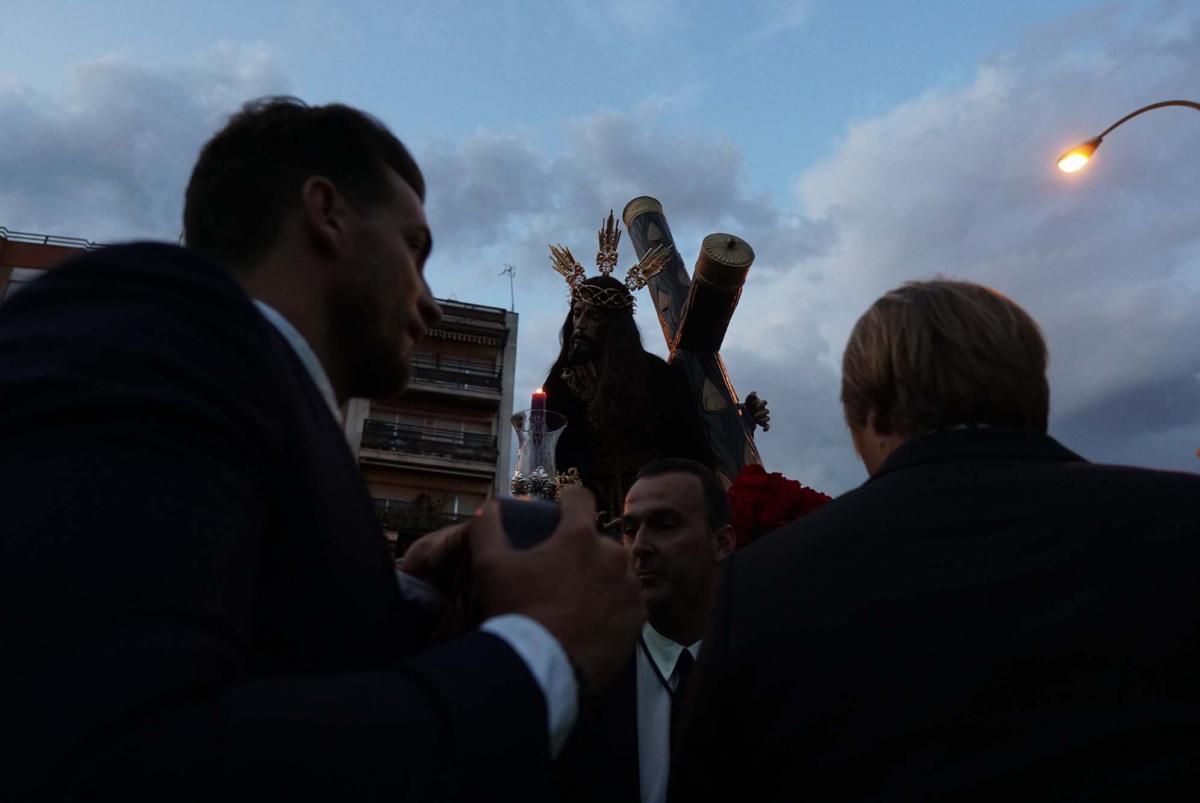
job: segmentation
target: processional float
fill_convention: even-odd
[[[659,200],[642,195],[626,204],[622,217],[639,259],[656,263],[646,282],[669,350],[668,362],[683,372],[700,415],[707,443],[716,461],[714,468],[728,487],[744,465],[762,462],[753,438],[756,422],[743,410],[719,352],[754,257],[753,248],[733,234],[713,233],[703,239],[693,275],[689,276],[675,243]],[[566,424],[565,418],[546,409],[544,392],[536,391],[531,408],[514,414],[513,425],[519,438],[519,455],[511,487],[515,496],[552,499],[564,479],[555,473],[554,447]],[[609,234],[614,243],[619,231]]]

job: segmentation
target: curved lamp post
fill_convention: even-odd
[[[1169,100],[1148,105],[1138,109],[1126,115],[1110,126],[1097,136],[1063,153],[1057,161],[1057,165],[1060,170],[1067,173],[1072,173],[1078,171],[1086,165],[1107,134],[1134,117],[1155,109],[1171,106],[1179,106],[1191,108],[1200,111],[1200,103],[1187,100]]]

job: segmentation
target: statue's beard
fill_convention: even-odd
[[[568,362],[573,365],[579,365],[591,362],[598,356],[598,350],[594,341],[591,338],[577,334],[572,336],[568,344],[567,357]]]

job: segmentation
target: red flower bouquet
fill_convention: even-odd
[[[734,529],[738,548],[745,546],[763,535],[791,522],[830,501],[831,497],[785,477],[779,473],[767,473],[760,464],[748,464],[743,467],[727,492],[731,513],[731,522]]]

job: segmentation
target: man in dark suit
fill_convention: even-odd
[[[1200,515],[1200,476],[1090,464],[1047,436],[1048,393],[1045,344],[1034,321],[1013,302],[975,284],[935,281],[907,284],[880,298],[854,327],[843,360],[842,397],[847,423],[871,479],[860,487],[737,554],[730,562],[689,700],[671,800],[1158,800],[1195,795],[1200,753]]]
[[[712,608],[719,570],[735,545],[724,489],[712,471],[697,462],[677,457],[654,461],[641,468],[626,497],[622,522],[623,540],[640,583],[648,617],[635,655],[605,694],[587,703],[555,769],[560,800],[578,803],[661,803],[666,799],[670,769],[671,740],[687,678],[698,653]]]
[[[538,550],[516,552],[507,544],[494,504],[464,533],[445,533],[416,550],[406,568],[433,580],[468,547],[487,619],[479,629],[443,647],[421,652],[428,616],[408,600],[435,597],[437,590],[409,577],[402,592],[368,496],[336,417],[347,398],[396,392],[407,380],[410,353],[439,313],[422,273],[432,240],[423,213],[424,180],[405,148],[383,125],[354,109],[275,99],[249,105],[206,145],[190,179],[184,218],[188,250],[148,243],[104,249],[56,269],[0,307],[0,797],[5,800],[350,800],[535,799],[546,783],[548,764],[575,717],[577,680],[601,687],[621,668],[642,623],[641,605],[621,548],[595,536],[593,503],[583,491],[564,499],[561,526]]]

